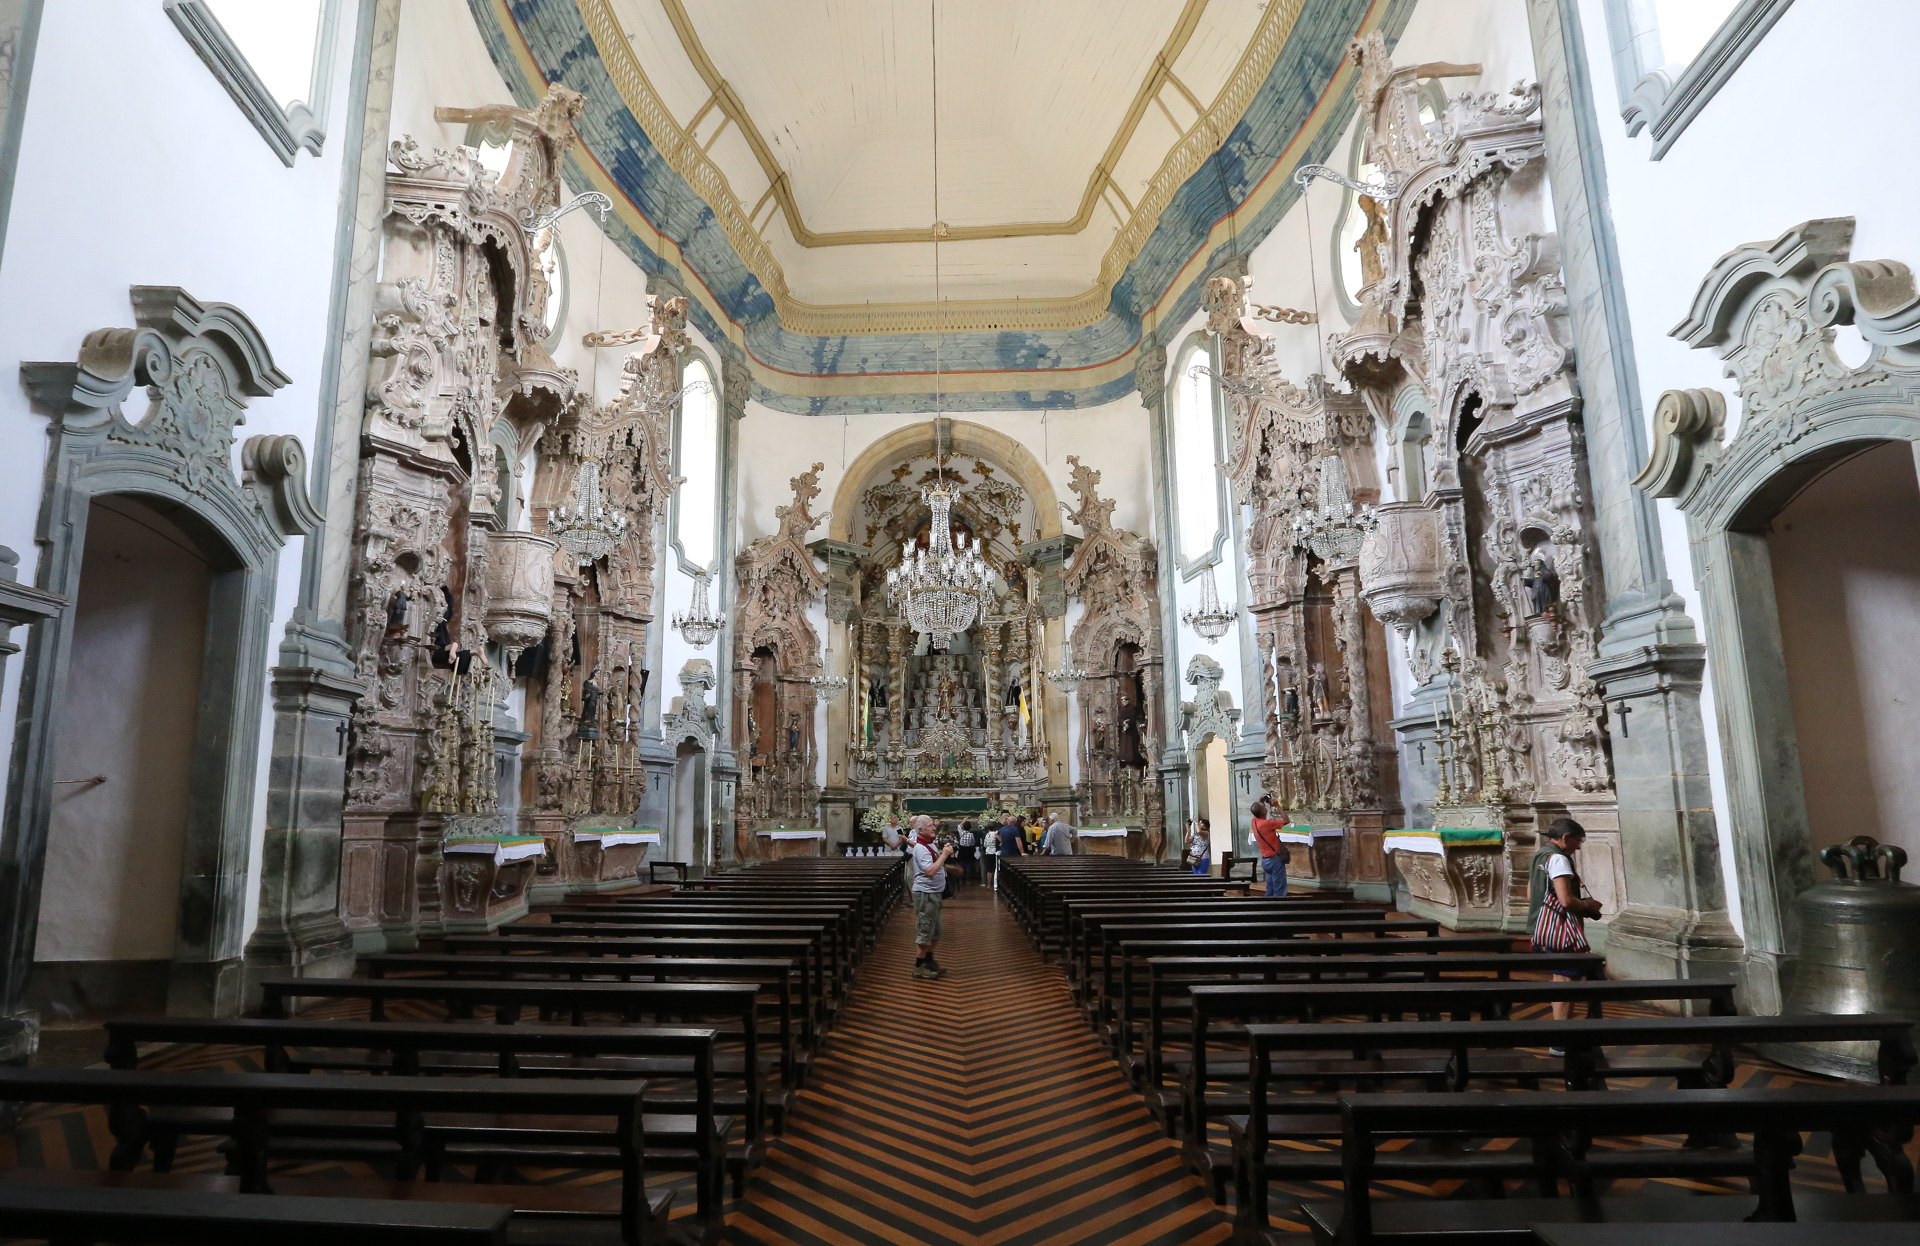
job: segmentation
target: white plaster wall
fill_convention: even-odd
[[[189,783],[210,583],[206,559],[189,536],[147,506],[112,497],[90,506],[80,596],[75,608],[71,672],[60,707],[53,803],[35,959],[42,961],[163,961],[171,959],[188,813]]]
[[[1854,259],[1918,260],[1920,252],[1920,169],[1888,155],[1881,121],[1912,115],[1920,100],[1911,51],[1920,43],[1920,7],[1903,0],[1823,0],[1793,5],[1660,161],[1651,161],[1649,136],[1628,137],[1621,119],[1602,0],[1580,0],[1580,12],[1606,164],[1609,206],[1617,236],[1638,369],[1643,416],[1650,419],[1659,395],[1669,388],[1714,387],[1727,394],[1730,426],[1738,419],[1738,400],[1712,352],[1691,350],[1666,334],[1683,317],[1701,279],[1719,257],[1744,242],[1769,241],[1799,221],[1850,214],[1856,220]],[[1709,684],[1703,699],[1714,804],[1718,810],[1726,887],[1736,926],[1741,921],[1721,752],[1712,693],[1713,655],[1708,655]],[[1669,574],[1697,621],[1699,609],[1683,515],[1669,502],[1658,502]]]
[[[131,325],[130,284],[177,284],[201,300],[233,303],[253,318],[290,385],[269,398],[253,400],[237,436],[290,432],[313,446],[334,256],[334,241],[356,4],[342,2],[325,151],[319,158],[302,151],[291,168],[282,164],[155,2],[143,0],[94,0],[46,6],[30,86],[0,284],[0,336],[8,368],[24,360],[73,361],[86,334],[103,327]],[[38,554],[32,537],[40,499],[48,419],[31,411],[20,385],[0,387],[0,541],[22,554],[21,579],[32,576]],[[272,637],[276,645],[295,599],[301,545],[295,540],[282,552]],[[263,708],[255,800],[252,864],[257,879],[272,713]],[[20,661],[8,663],[6,696],[0,699],[0,748],[11,750]],[[258,883],[249,880],[247,922],[252,923]],[[268,694],[264,670],[259,690],[265,708]]]
[[[1913,447],[1892,441],[1837,466],[1801,492],[1770,524],[1769,546],[1814,850],[1865,834],[1920,857],[1920,768],[1913,764],[1914,742],[1920,735],[1920,623],[1920,505]]]

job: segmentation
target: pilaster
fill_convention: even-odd
[[[1680,598],[1671,591],[1653,500],[1631,483],[1647,458],[1646,435],[1620,265],[1608,208],[1606,175],[1577,0],[1526,0],[1534,53],[1542,91],[1545,147],[1583,403],[1582,417],[1607,599],[1597,657],[1587,668],[1608,707],[1628,902],[1609,928],[1608,962],[1615,971],[1640,977],[1722,971],[1742,954],[1727,916],[1715,821],[1707,784],[1699,673],[1705,657]]]

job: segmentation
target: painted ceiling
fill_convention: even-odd
[[[607,228],[639,266],[689,293],[694,322],[752,375],[754,399],[791,412],[1049,409],[1111,402],[1133,389],[1135,362],[1161,323],[1178,324],[1196,307],[1204,276],[1258,241],[1298,195],[1288,175],[1299,164],[1322,159],[1352,116],[1348,41],[1378,27],[1397,37],[1413,0],[929,0],[468,0],[496,66],[523,105],[558,80],[588,97],[568,181],[612,194],[618,209]],[[939,93],[940,295],[935,302],[933,108],[936,32]]]

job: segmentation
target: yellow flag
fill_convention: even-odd
[[[1023,725],[1028,722],[1028,705],[1026,693],[1023,688],[1020,694],[1019,701],[1019,711],[1020,719]]]

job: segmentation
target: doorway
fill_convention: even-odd
[[[683,740],[677,748],[672,788],[672,815],[667,847],[672,860],[686,863],[695,870],[704,870],[709,864],[709,818],[707,812],[707,752],[690,740]]]
[[[182,873],[187,847],[210,596],[216,575],[197,524],[181,509],[124,495],[105,495],[89,503],[68,675],[54,724],[55,777],[31,994],[53,1016],[74,1016],[129,1009],[164,1010],[176,944]]]
[[[1913,743],[1920,735],[1920,622],[1920,486],[1912,443],[1886,440],[1832,464],[1804,485],[1778,510],[1765,532],[1800,761],[1807,822],[1814,853],[1864,833],[1920,859],[1920,834],[1913,822],[1920,805],[1920,768],[1912,765]]]

